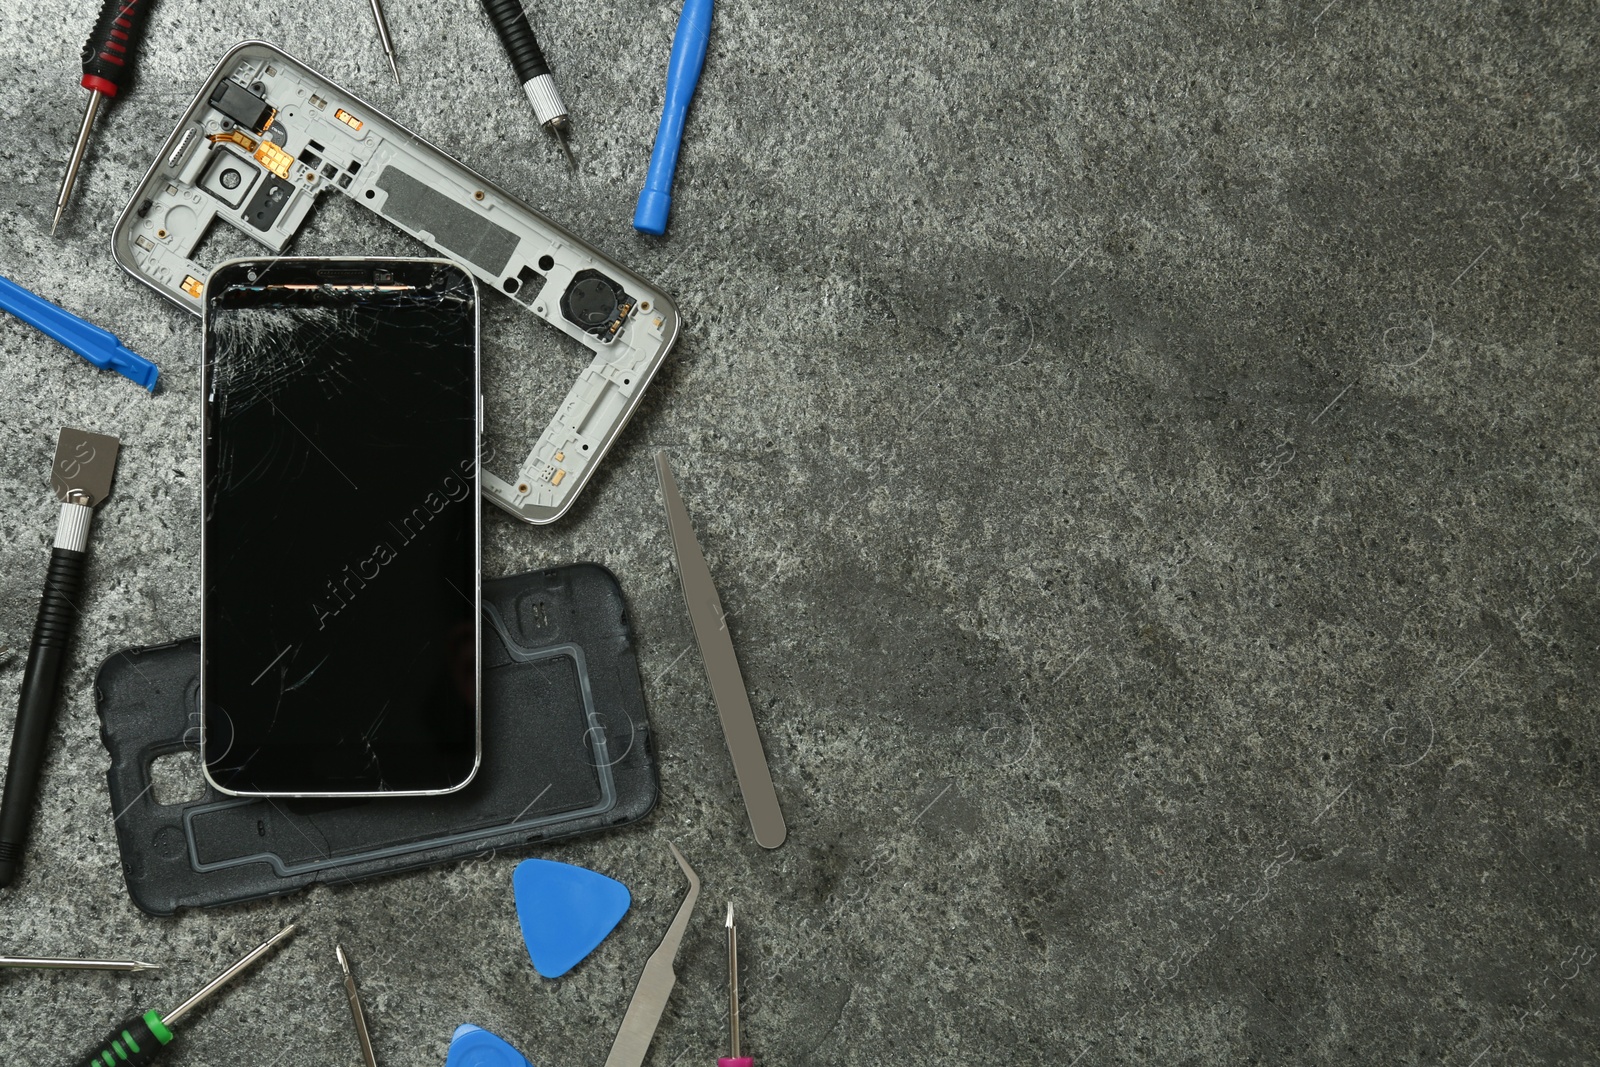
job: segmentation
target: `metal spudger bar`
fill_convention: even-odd
[[[660,945],[647,962],[604,1067],[640,1067],[643,1061],[676,980],[674,961],[700,891],[700,880],[675,846],[668,844],[688,880],[690,888]]]
[[[16,957],[0,956],[0,968],[22,968],[64,970],[89,970],[134,972],[160,969],[160,965],[134,961],[88,960]]]
[[[756,842],[769,850],[781,846],[786,838],[786,826],[716,589],[664,451],[656,454],[659,478],[683,593]]]

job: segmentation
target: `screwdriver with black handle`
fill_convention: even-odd
[[[480,0],[512,62],[518,80],[522,85],[540,125],[555,135],[570,164],[575,164],[567,138],[570,122],[567,110],[556,88],[555,82],[520,0]]]
[[[20,691],[3,791],[0,795],[0,889],[11,885],[19,872],[27,844],[68,647],[76,627],[81,587],[87,566],[87,550],[96,508],[110,495],[120,443],[115,437],[64,426],[59,435],[50,481],[60,504],[54,540]]]
[[[102,0],[101,10],[82,51],[82,87],[90,93],[82,124],[59,194],[52,230],[54,235],[66,208],[88,145],[97,113],[103,100],[115,96],[131,74],[136,53],[146,27],[150,10],[156,0]]]
[[[296,931],[296,925],[290,924],[273,937],[236,962],[173,1011],[165,1014],[153,1010],[129,1019],[110,1033],[93,1051],[74,1061],[74,1067],[143,1067],[156,1061],[163,1049],[174,1039],[173,1026],[218,990]]]

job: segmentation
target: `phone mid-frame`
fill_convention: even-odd
[[[209,277],[204,296],[202,609],[199,709],[204,773],[220,791],[242,795],[336,796],[446,793],[467,785],[481,759],[479,444],[480,440],[479,323],[475,282],[465,270],[445,260],[284,259],[232,261]]]

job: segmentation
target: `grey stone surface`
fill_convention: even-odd
[[[502,1033],[540,1065],[598,1064],[682,887],[665,842],[680,844],[707,885],[649,1063],[708,1063],[723,1043],[721,901],[734,898],[744,919],[748,1047],[761,1063],[1281,1063],[1571,1064],[1600,1061],[1600,868],[1595,849],[1600,488],[1596,481],[1600,177],[1595,8],[1587,3],[1222,3],[721,5],[666,240],[641,240],[627,227],[649,149],[676,8],[633,0],[529,3],[576,121],[577,175],[540,136],[477,7],[388,0],[406,86],[394,89],[363,6],[161,2],[138,89],[107,112],[63,237],[46,236],[56,184],[78,120],[77,53],[91,8],[50,2],[0,9],[0,272],[105,325],[163,365],[168,391],[152,399],[13,322],[0,319],[0,630],[25,645],[54,520],[44,478],[63,421],[121,435],[126,444],[116,499],[104,512],[24,879],[0,896],[5,946],[23,953],[135,953],[170,965],[155,977],[0,974],[7,1064],[53,1064],[134,1005],[171,1006],[221,961],[292,918],[306,924],[300,940],[196,1021],[167,1063],[296,1067],[359,1062],[332,958],[336,938],[356,959],[385,1067],[441,1065],[451,1028],[469,1019]],[[228,45],[250,35],[284,44],[677,294],[688,329],[642,411],[569,522],[534,531],[487,512],[489,573],[588,558],[613,568],[631,599],[662,763],[662,806],[641,826],[540,851],[615,875],[635,889],[635,909],[598,953],[558,983],[527,966],[508,894],[513,855],[166,921],[142,917],[123,891],[90,686],[104,655],[197,629],[197,327],[108,262],[107,229],[185,100]],[[673,573],[650,458],[668,447],[724,596],[793,836],[773,855],[750,842]],[[492,300],[486,314],[491,420],[509,442],[538,432],[574,366],[552,335]],[[330,203],[300,252],[406,251],[374,221]],[[0,670],[0,747],[6,747],[21,665]]]

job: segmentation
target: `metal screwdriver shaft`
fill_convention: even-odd
[[[64,970],[87,970],[135,972],[161,969],[159,965],[136,961],[88,960],[0,956],[0,968],[18,968]]]
[[[343,973],[343,979],[365,1067],[377,1067],[375,1056],[360,999],[358,989],[347,958],[344,953],[341,946],[336,945],[336,954]]]
[[[297,928],[295,924],[291,924],[235,963],[163,1018],[163,1023],[169,1026],[183,1018],[226,984],[245,970],[277,945],[293,934]]]
[[[116,96],[124,81],[131,73],[136,52],[145,29],[150,8],[155,0],[103,0],[101,11],[83,48],[81,84],[90,94],[83,120],[58,197],[52,229],[54,235],[68,203],[85,155],[96,117],[103,98]]]
[[[394,46],[381,4],[381,0],[370,0],[372,10],[382,45],[397,84],[401,84],[396,61]]]
[[[86,1067],[145,1067],[155,1061],[164,1047],[174,1039],[172,1027],[230,981],[295,932],[296,926],[292,923],[228,968],[171,1012],[164,1015],[156,1011],[150,1011],[126,1021],[110,1033],[93,1052],[78,1061]]]
[[[733,904],[729,901],[726,920],[729,985],[729,1016],[730,1056],[718,1059],[718,1067],[753,1067],[753,1059],[740,1055],[740,1020],[737,941],[737,928],[734,917]]]
[[[100,105],[106,94],[98,90],[91,89],[81,127],[67,165],[67,169],[59,193],[51,230],[52,237],[56,232],[76,181]]]

